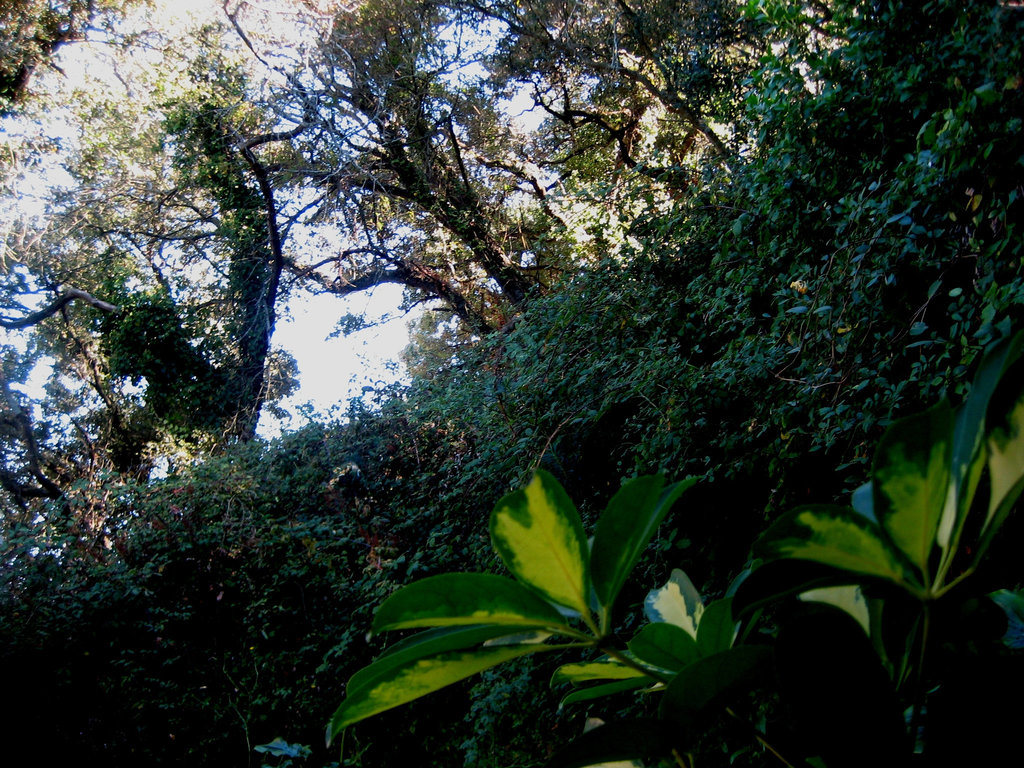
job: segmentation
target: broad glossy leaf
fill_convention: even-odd
[[[562,698],[559,704],[559,709],[569,704],[603,697],[629,691],[637,690],[652,684],[652,680],[645,677],[638,677],[575,689]]]
[[[737,625],[732,613],[732,598],[723,598],[708,605],[705,610],[698,626],[697,639],[697,647],[700,655],[706,656],[729,649],[736,637]]]
[[[954,515],[950,512],[951,519],[944,517],[939,527],[939,543],[957,540],[975,493],[985,458],[985,424],[992,421],[994,414],[988,415],[989,407],[994,393],[1005,373],[1016,364],[1024,347],[1024,333],[1018,333],[1013,338],[1002,341],[994,346],[985,356],[971,385],[971,391],[961,408],[956,412],[956,427],[952,454],[953,481],[956,485],[956,496],[957,508]]]
[[[957,412],[952,453],[952,483],[954,487],[948,500],[937,534],[937,542],[946,552],[944,567],[952,560],[986,462],[985,428],[986,416],[992,397],[1006,369],[1020,357],[1024,334],[1019,334],[996,345],[984,358],[973,381],[969,395]]]
[[[754,554],[766,560],[791,558],[810,561],[859,574],[883,579],[910,588],[917,585],[917,580],[901,553],[891,544],[880,528],[849,508],[825,505],[809,505],[792,510],[781,517],[754,543]]]
[[[980,550],[986,548],[992,537],[1001,525],[1019,496],[1024,485],[1024,358],[1016,360],[1004,373],[991,399],[986,419],[987,464],[990,482],[990,500],[982,533],[983,539]]]
[[[630,480],[614,495],[599,520],[595,534],[591,557],[591,565],[595,591],[601,605],[610,609],[626,580],[669,510],[682,493],[697,480],[692,478],[664,487],[664,478],[660,476],[645,476]]]
[[[771,649],[759,646],[739,646],[698,660],[681,671],[668,685],[664,693],[659,712],[661,717],[686,723],[715,707],[722,706],[739,690],[751,687],[759,681],[771,658]]]
[[[556,669],[551,680],[551,686],[567,682],[577,685],[586,682],[601,680],[620,680],[638,678],[650,681],[650,677],[638,670],[610,659],[586,663],[572,663],[563,665]]]
[[[934,408],[898,421],[887,430],[876,451],[872,474],[873,512],[876,519],[895,544],[918,569],[922,575],[927,575],[930,556],[935,545],[935,537],[949,493],[953,419],[952,410],[945,401]]]
[[[870,635],[870,613],[868,604],[859,585],[848,585],[819,588],[805,592],[800,595],[800,599],[805,602],[815,602],[830,605],[843,611],[855,619],[867,635]]]
[[[651,622],[666,622],[682,628],[696,640],[697,628],[703,613],[704,607],[699,593],[687,575],[681,569],[673,569],[667,583],[663,587],[650,591],[645,599],[644,608],[645,614]]]
[[[466,627],[447,627],[431,629],[403,639],[386,649],[374,663],[357,671],[349,680],[346,689],[349,693],[371,682],[375,676],[388,674],[391,669],[405,666],[417,659],[438,655],[445,652],[475,649],[491,641],[518,636],[520,628],[504,625],[483,625]]]
[[[538,644],[544,642],[553,636],[553,633],[546,631],[528,630],[509,635],[504,635],[485,642],[484,646]]]
[[[509,579],[488,574],[454,573],[432,576],[404,587],[392,594],[377,610],[372,627],[373,633],[403,628],[458,625],[504,624],[522,627],[554,628],[567,625],[566,621],[553,606],[525,587]]]
[[[653,666],[672,671],[677,671],[696,660],[699,656],[697,644],[693,637],[683,629],[673,624],[665,623],[652,623],[644,626],[628,644],[629,650],[640,660]]]
[[[642,720],[622,720],[600,726],[583,734],[557,753],[545,764],[545,768],[583,768],[604,763],[635,760],[644,765],[654,765],[660,758],[670,755],[672,750],[680,741],[680,735],[674,727],[661,721],[640,719]]]
[[[520,581],[536,590],[550,600],[585,615],[589,614],[589,597],[591,589],[588,546],[578,513],[561,485],[548,473],[540,469],[526,488],[508,495],[500,500],[490,518],[490,529],[493,546],[507,567]]]
[[[850,572],[807,560],[781,559],[762,564],[751,572],[738,586],[733,596],[732,607],[735,616],[740,617],[788,597],[800,594],[808,590],[830,586],[847,585],[862,580],[859,576]]]
[[[367,669],[368,674],[361,680],[362,684],[350,690],[330,721],[327,732],[328,743],[346,727],[366,718],[409,702],[504,662],[536,651],[544,646],[506,646],[479,650],[453,651],[416,659],[400,665],[387,664],[378,672],[374,670],[375,664]]]

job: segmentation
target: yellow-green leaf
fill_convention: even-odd
[[[1000,526],[1021,493],[1024,482],[1024,358],[1016,361],[1004,374],[990,404],[987,416],[987,463],[990,481],[990,499],[983,531],[983,542],[986,547],[994,533]]]
[[[626,691],[631,691],[646,687],[652,683],[648,678],[638,677],[608,683],[573,689],[566,696],[562,698],[559,704],[559,710],[574,702],[584,701],[611,695]]]
[[[566,625],[566,621],[554,607],[531,591],[510,579],[488,574],[453,573],[430,577],[401,588],[393,594],[378,608],[373,625],[373,632],[415,627],[491,624],[505,624],[523,627],[554,628]]]
[[[610,659],[586,663],[572,663],[563,665],[554,671],[551,681],[551,685],[569,682],[575,685],[585,682],[600,680],[622,680],[636,678],[649,678],[643,672],[616,661]]]
[[[696,639],[698,628],[704,609],[700,594],[687,575],[681,569],[673,569],[668,582],[663,587],[650,591],[645,599],[644,608],[645,614],[651,622],[663,622],[672,624],[685,630],[692,638]]]
[[[952,459],[952,486],[936,536],[937,542],[944,551],[939,574],[944,574],[951,566],[987,460],[987,445],[986,422],[995,423],[1000,419],[999,396],[991,414],[988,413],[997,389],[1004,393],[1008,390],[1001,384],[1005,374],[1020,359],[1024,341],[1024,334],[1018,333],[1011,338],[1005,339],[987,352],[978,369],[968,397],[956,414]],[[984,547],[975,548],[979,556]]]
[[[416,659],[397,667],[391,666],[381,674],[369,674],[365,683],[350,691],[332,717],[327,730],[328,743],[346,727],[366,718],[409,702],[484,670],[520,656],[538,651],[539,646],[505,646],[480,650],[448,652],[429,657]]]
[[[374,663],[355,672],[349,680],[345,689],[350,693],[371,683],[375,678],[388,675],[391,670],[406,666],[418,659],[436,656],[446,652],[471,650],[490,643],[524,645],[512,642],[512,638],[521,636],[522,628],[504,625],[479,625],[466,627],[444,627],[430,629],[405,638],[388,647]]]
[[[898,421],[883,436],[875,455],[872,475],[873,509],[876,520],[897,546],[926,578],[930,556],[936,543],[936,532],[950,493],[953,417],[949,404],[945,401],[927,411]]]
[[[917,593],[918,582],[902,556],[887,539],[879,527],[850,508],[825,505],[809,505],[792,510],[784,515],[767,530],[754,545],[755,556],[768,560],[788,558],[815,562],[854,573],[888,580]]]
[[[507,567],[520,581],[534,589],[553,602],[571,609],[583,615],[589,615],[590,578],[588,549],[579,515],[561,485],[549,474],[540,469],[526,488],[508,495],[499,502],[491,516],[490,527],[493,546]]]

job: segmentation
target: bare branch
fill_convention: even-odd
[[[40,323],[58,312],[73,301],[80,300],[107,313],[115,313],[119,311],[119,307],[98,299],[88,293],[79,289],[69,288],[61,296],[48,306],[24,318],[18,319],[10,319],[0,318],[0,326],[9,330],[23,329]]]

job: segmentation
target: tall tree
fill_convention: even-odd
[[[614,145],[619,162],[654,177],[672,180],[668,167],[685,163],[694,152],[720,159],[728,157],[732,123],[740,112],[742,83],[755,63],[760,44],[744,17],[742,5],[734,0],[659,0],[640,4],[617,0],[506,2],[483,3],[472,0],[454,0],[452,6],[471,17],[492,20],[500,37],[494,69],[501,77],[530,86],[535,103],[572,135],[585,136],[584,127],[602,134]]]
[[[308,72],[288,78],[288,90],[303,121],[288,137],[299,163],[278,170],[276,180],[283,186],[316,191],[306,223],[318,228],[345,232],[339,247],[317,258],[285,259],[289,272],[322,290],[344,295],[385,282],[404,284],[418,297],[438,299],[474,333],[485,334],[507,322],[544,283],[545,270],[551,266],[537,249],[538,237],[558,222],[545,205],[551,182],[515,152],[524,143],[497,108],[477,64],[488,42],[472,32],[463,21],[431,1],[405,0],[399,3],[369,2],[333,14],[322,44],[312,53]]]
[[[77,99],[77,112],[61,106],[60,116],[78,130],[78,137],[60,140],[66,144],[59,169],[47,156],[25,156],[20,179],[11,178],[12,194],[34,186],[33,174],[48,166],[49,180],[63,179],[41,209],[28,209],[7,229],[6,326],[31,326],[31,344],[50,357],[66,379],[54,379],[50,407],[71,417],[72,424],[57,430],[67,452],[75,441],[115,469],[145,477],[156,458],[176,445],[208,448],[253,436],[263,404],[287,390],[290,363],[271,349],[282,266],[282,238],[273,194],[256,151],[269,124],[257,107],[245,107],[247,82],[243,69],[233,62],[228,29],[211,27],[198,33],[192,46],[173,47],[153,32],[143,50],[115,50],[108,64],[117,75],[90,79],[76,92],[74,83],[50,83]],[[34,315],[33,292],[49,297]],[[104,312],[79,307],[86,296]],[[48,126],[44,105],[37,119]]]

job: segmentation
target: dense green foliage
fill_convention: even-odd
[[[1024,488],[1024,357],[1024,334],[996,347],[983,362],[967,399],[956,414],[946,401],[921,414],[902,419],[887,430],[874,454],[870,481],[854,495],[853,506],[806,504],[782,516],[755,542],[753,564],[723,598],[705,607],[695,587],[680,570],[644,600],[649,621],[621,649],[611,634],[618,593],[666,515],[694,479],[665,487],[663,477],[643,476],[626,482],[604,510],[588,544],[578,512],[556,479],[540,470],[527,487],[501,499],[489,519],[492,545],[516,580],[476,573],[444,574],[417,581],[392,594],[375,612],[373,632],[415,628],[427,630],[404,639],[348,680],[345,698],[327,726],[329,741],[356,723],[521,656],[587,647],[603,655],[557,668],[551,685],[573,684],[562,706],[635,690],[657,700],[657,719],[607,724],[556,755],[549,766],[584,766],[639,759],[645,764],[693,766],[695,752],[708,750],[715,715],[743,721],[768,760],[857,767],[873,760],[902,765],[917,753],[930,763],[995,758],[1012,749],[1004,717],[977,718],[983,691],[1022,670],[983,619],[999,605],[1007,612],[1006,646],[1019,649],[1021,595],[1002,591],[989,600],[966,586]],[[750,690],[768,687],[791,720],[768,730],[753,721],[765,716],[748,702]],[[945,678],[977,672],[977,659],[989,662],[988,674],[956,699],[943,693]],[[982,725],[971,745],[952,742],[942,728],[967,717]],[[940,675],[933,672],[936,646],[944,649]],[[763,609],[778,605],[773,621],[761,624]],[[795,595],[809,605],[786,604]]]
[[[456,571],[498,572],[486,526],[493,503],[543,469],[576,501],[585,532],[629,477],[696,477],[681,511],[602,576],[597,630],[623,641],[639,632],[644,590],[680,566],[717,599],[745,566],[752,543],[795,505],[844,503],[869,477],[874,449],[892,423],[948,397],[954,410],[964,402],[985,351],[1023,326],[1024,10],[1003,0],[668,2],[419,2],[350,4],[297,48],[206,30],[166,46],[167,79],[129,83],[154,102],[97,95],[82,101],[78,140],[45,138],[14,147],[3,165],[5,201],[18,198],[20,180],[59,154],[72,179],[38,212],[6,227],[0,283],[0,450],[0,658],[16,708],[5,758],[32,762],[100,756],[110,765],[351,765],[538,766],[584,730],[583,718],[639,717],[629,696],[559,703],[547,684],[561,654],[514,661],[351,728],[343,752],[323,748],[323,726],[346,693],[343,683],[389,645],[366,637],[376,608],[401,586]],[[354,401],[345,416],[266,441],[252,438],[256,415],[288,386],[269,346],[280,302],[305,288],[340,295],[394,281],[430,308],[408,353],[414,380]],[[1021,708],[960,710],[949,705],[997,672],[1012,691],[1021,651],[992,651],[1006,623],[965,599],[1024,582],[1012,544],[1021,520],[1008,514],[969,595],[942,595],[968,614],[942,613],[928,667],[935,721],[983,729],[1012,722]],[[724,739],[742,765],[771,762],[737,722],[709,724],[702,748]],[[847,619],[799,614],[778,638],[794,659],[809,654],[805,627],[821,619],[847,648]],[[531,131],[514,127],[499,99],[528,93],[547,119]],[[750,718],[813,719],[815,712],[771,709],[771,691],[745,701]],[[24,384],[43,354],[60,372],[38,398]],[[237,62],[249,50],[269,74],[261,84]],[[472,27],[494,35],[493,48],[458,34]],[[961,727],[935,727],[959,755]],[[915,580],[938,564],[910,557]],[[777,556],[768,537],[757,554]],[[656,738],[648,720],[635,733]]]

